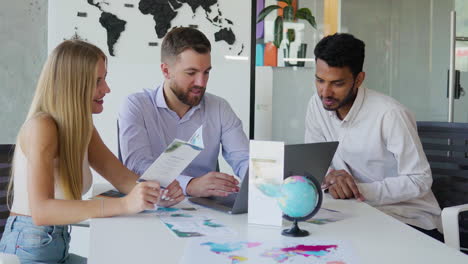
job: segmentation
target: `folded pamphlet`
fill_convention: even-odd
[[[173,182],[204,148],[202,133],[202,126],[200,126],[191,137],[188,142],[179,139],[175,139],[171,144],[169,144],[165,150],[144,173],[140,178],[140,180],[154,180],[159,182],[162,187],[166,187]]]

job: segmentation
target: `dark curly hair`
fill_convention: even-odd
[[[345,33],[334,33],[336,34],[324,37],[316,46],[314,50],[315,58],[323,60],[331,67],[349,67],[354,77],[355,77],[361,72],[362,72],[365,54],[365,45],[363,41],[356,38],[353,35]]]

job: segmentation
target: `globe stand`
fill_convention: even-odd
[[[308,234],[310,233],[306,230],[303,230],[299,228],[297,220],[294,220],[293,225],[290,229],[286,229],[282,231],[282,235],[286,236],[295,237],[302,237],[310,235]]]
[[[292,178],[294,183],[296,181],[308,182],[310,180],[313,185],[315,189],[314,192],[317,196],[316,203],[314,209],[306,215],[298,217],[296,213],[292,213],[297,217],[292,217],[287,214],[283,208],[281,208],[283,211],[283,218],[289,221],[293,221],[293,225],[290,229],[286,229],[282,231],[282,235],[286,236],[295,237],[304,237],[309,235],[309,232],[305,230],[301,230],[298,226],[298,221],[305,221],[309,219],[315,215],[319,210],[322,204],[323,196],[321,189],[320,183],[311,175],[306,172],[301,176],[297,175],[289,176],[285,181],[285,182]],[[294,174],[291,171],[290,174]]]

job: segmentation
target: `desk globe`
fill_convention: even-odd
[[[281,195],[277,199],[277,203],[284,214],[283,218],[294,222],[293,226],[289,229],[283,230],[282,235],[288,236],[299,237],[308,236],[309,232],[305,230],[301,230],[298,226],[298,221],[304,221],[315,215],[321,207],[323,197],[320,185],[314,177],[310,176],[290,176],[286,178],[281,186]]]

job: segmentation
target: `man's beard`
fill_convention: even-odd
[[[355,84],[353,81],[353,85],[351,88],[349,92],[344,99],[340,102],[339,102],[338,106],[330,108],[323,104],[324,109],[330,111],[335,111],[341,108],[342,107],[353,103],[357,95],[357,88],[355,92],[354,90]],[[326,99],[331,99],[337,101],[338,101],[338,99],[331,97],[326,97]],[[320,98],[323,102],[323,96],[320,96]]]
[[[172,85],[170,85],[170,88],[179,100],[180,101],[185,104],[193,107],[194,106],[198,105],[203,97],[205,92],[206,87],[194,86],[190,88],[189,88],[187,92],[185,94],[175,83]],[[200,95],[194,96],[189,96],[190,91],[194,89],[199,89],[201,90]]]

